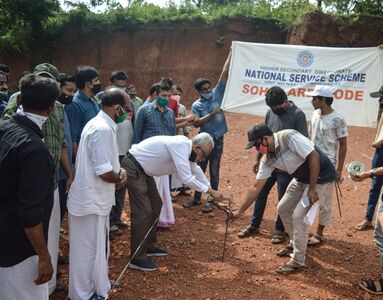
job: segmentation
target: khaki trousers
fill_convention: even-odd
[[[305,193],[307,193],[308,185],[299,182],[294,178],[290,183],[283,197],[278,205],[278,213],[281,218],[286,230],[292,241],[293,247],[293,252],[290,257],[303,267],[305,264],[305,254],[307,246],[309,225],[304,222],[304,218],[307,214],[311,206],[311,204],[306,207],[303,205],[301,200]],[[333,183],[317,184],[317,191],[319,198],[319,207],[325,199],[325,197],[329,192],[332,189]]]

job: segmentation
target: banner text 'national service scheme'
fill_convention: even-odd
[[[269,87],[278,86],[284,89],[288,95],[288,99],[292,101],[305,112],[306,116],[310,118],[313,111],[311,101],[312,97],[306,97],[304,92],[313,90],[316,84],[329,85],[334,88],[334,99],[333,108],[345,117],[348,125],[375,127],[378,109],[378,100],[370,97],[370,92],[377,91],[383,83],[383,50],[377,47],[361,48],[338,48],[249,43],[243,42],[233,42],[229,77],[222,105],[223,109],[227,111],[264,116],[268,108],[265,103],[265,95]]]

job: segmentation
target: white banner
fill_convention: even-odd
[[[361,48],[338,48],[291,45],[264,44],[241,42],[233,42],[229,77],[222,105],[223,109],[227,111],[264,116],[268,108],[265,102],[265,95],[268,88],[274,86],[279,86],[285,90],[289,99],[305,112],[307,119],[311,117],[313,110],[311,102],[312,97],[304,96],[305,91],[311,91],[316,84],[330,85],[335,89],[333,107],[345,117],[348,125],[371,127],[375,127],[379,104],[377,99],[369,97],[370,92],[377,91],[383,83],[383,50],[377,47]]]

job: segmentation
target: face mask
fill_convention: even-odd
[[[124,122],[127,118],[128,117],[128,113],[124,111],[123,113],[118,116],[117,115],[116,122],[116,123],[120,123]]]
[[[286,112],[286,108],[285,107],[282,107],[278,108],[272,111],[277,115],[280,116],[284,114]]]
[[[210,100],[212,97],[212,92],[208,92],[210,93],[200,93],[200,94],[203,99]]]
[[[181,98],[180,95],[173,95],[172,97],[176,100],[179,105],[179,103]]]
[[[193,151],[192,151],[189,157],[189,161],[194,162],[196,162],[197,154],[198,153],[196,153]]]
[[[94,84],[92,88],[92,91],[94,95],[95,95],[101,91],[101,84]]]
[[[117,86],[114,85],[112,86],[122,91],[126,92],[126,88],[125,87]]]
[[[16,114],[20,115],[25,116],[33,122],[41,129],[42,129],[43,124],[44,124],[48,117],[34,114],[29,112],[25,112],[24,113],[23,108],[21,104],[20,107],[17,109]]]
[[[258,152],[262,154],[267,154],[268,152],[268,147],[263,145],[264,144],[261,144],[258,149]]]
[[[119,114],[115,120],[117,124],[120,123],[124,122],[128,117],[128,112],[127,112],[123,110],[123,111],[120,115]]]
[[[73,96],[68,95],[64,94],[61,94],[58,99],[59,102],[65,105],[67,105],[71,104],[73,100]]]
[[[169,104],[169,100],[165,98],[157,97],[157,102],[159,106],[164,107],[165,107]]]
[[[136,97],[136,93],[129,93],[129,95],[131,98],[135,98]]]

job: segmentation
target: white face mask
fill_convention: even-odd
[[[181,97],[180,95],[173,95],[172,97],[176,100],[178,104],[179,104]]]
[[[42,129],[43,124],[44,124],[48,117],[35,114],[29,112],[25,112],[24,113],[23,108],[21,104],[20,106],[17,110],[16,113],[19,115],[25,116],[33,122],[41,129]]]

